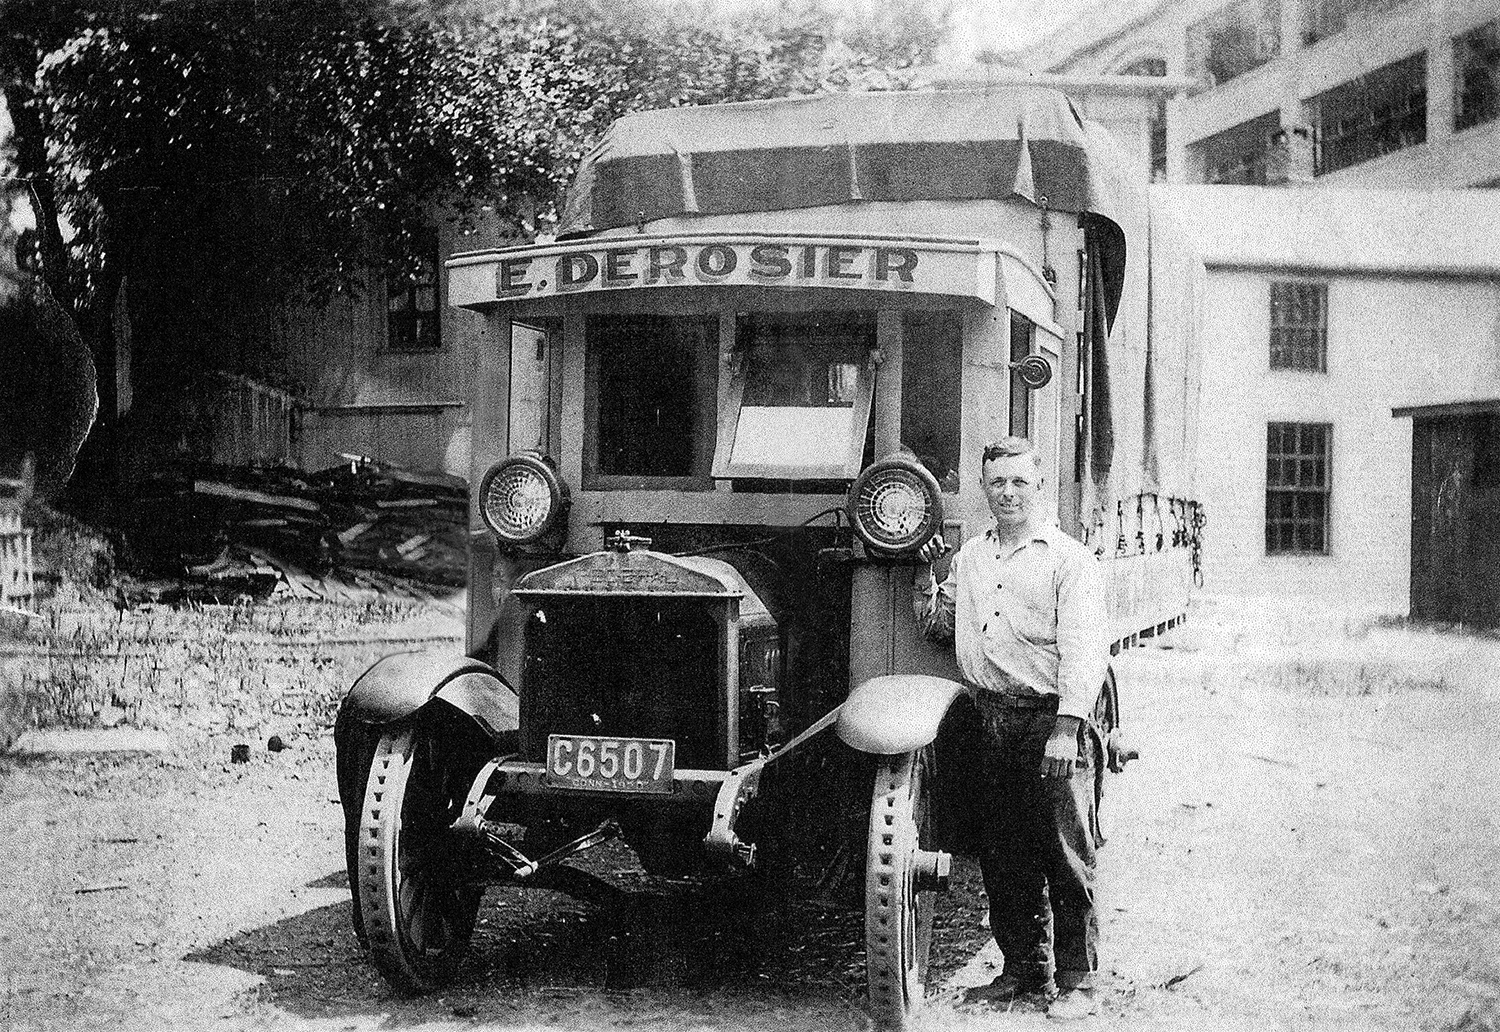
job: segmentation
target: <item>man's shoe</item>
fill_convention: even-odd
[[[1002,973],[986,985],[970,988],[964,992],[963,1003],[1007,1004],[1020,997],[1040,995],[1044,1001],[1052,999],[1057,991],[1052,981],[1044,977],[1024,977],[1011,973]]]
[[[1047,1006],[1046,1014],[1049,1019],[1068,1021],[1083,1019],[1098,1013],[1098,1005],[1093,988],[1075,988],[1061,991]]]

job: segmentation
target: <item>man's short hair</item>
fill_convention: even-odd
[[[981,463],[981,471],[985,463],[998,458],[1030,455],[1039,472],[1044,464],[1042,458],[1029,439],[1016,436],[1006,436],[988,444],[983,448]]]

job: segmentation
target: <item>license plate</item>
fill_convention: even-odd
[[[675,741],[593,736],[549,735],[544,783],[556,787],[600,791],[667,794],[672,791],[675,751]]]

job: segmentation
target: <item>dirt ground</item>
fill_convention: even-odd
[[[490,892],[468,970],[449,992],[410,1001],[393,995],[363,960],[350,928],[328,722],[340,688],[374,655],[392,648],[455,644],[456,611],[414,606],[325,620],[312,610],[292,614],[156,614],[150,632],[58,629],[45,656],[23,641],[6,650],[0,674],[14,681],[23,669],[33,692],[67,688],[74,717],[164,730],[176,745],[164,755],[0,759],[0,1028],[90,1029],[695,1028],[861,1029],[859,915],[816,893],[763,899],[730,886],[642,890],[622,913],[607,913],[544,893]],[[1105,804],[1112,839],[1101,855],[1100,901],[1107,980],[1096,1028],[1378,1028],[1473,1032],[1500,1029],[1500,817],[1500,640],[1203,599],[1178,633],[1117,658],[1125,716],[1144,757],[1110,782]],[[963,987],[989,981],[998,959],[979,924],[983,903],[972,865],[963,860],[939,918],[938,969],[922,1028],[1041,1028],[1046,1019],[1031,1010],[980,1010],[957,1003]],[[249,763],[228,762],[234,743],[251,745]],[[290,747],[267,751],[273,732]]]

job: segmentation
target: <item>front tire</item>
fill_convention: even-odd
[[[888,1028],[900,1028],[921,1009],[931,941],[934,905],[933,890],[919,889],[918,852],[932,850],[928,753],[924,750],[883,758],[874,778],[867,846],[866,875],[866,941],[869,1006],[876,1023]]]
[[[358,842],[359,869],[357,904],[372,960],[385,978],[401,992],[427,992],[451,978],[467,951],[484,888],[464,884],[452,860],[453,847],[448,829],[460,810],[469,785],[464,763],[447,756],[431,725],[419,725],[383,734],[375,748],[365,793]]]

